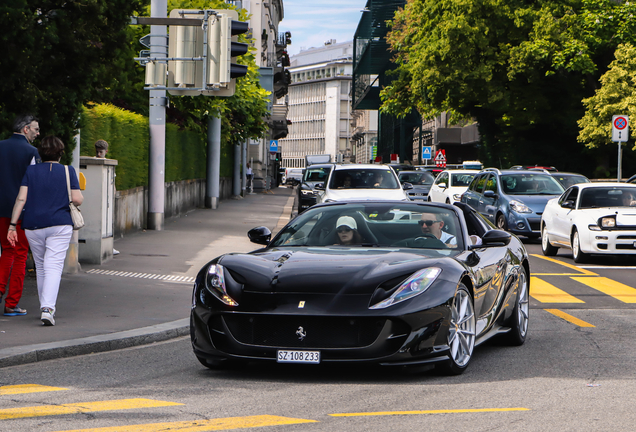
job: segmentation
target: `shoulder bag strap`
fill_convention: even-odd
[[[72,202],[71,192],[70,183],[69,173],[68,166],[66,165],[64,165],[66,177],[66,181],[67,189],[68,194],[69,202]]]

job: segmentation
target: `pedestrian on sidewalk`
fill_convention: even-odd
[[[55,325],[56,304],[64,262],[72,234],[73,224],[70,213],[67,186],[67,175],[65,167],[59,163],[64,150],[64,143],[57,137],[49,136],[42,140],[39,151],[43,163],[28,167],[25,174],[15,202],[8,234],[9,243],[16,244],[18,237],[14,226],[24,208],[24,214],[22,224],[31,247],[36,267],[37,281],[42,323],[50,326]],[[79,188],[78,178],[73,166],[68,166],[72,202],[79,207],[83,201],[83,196]]]
[[[247,186],[246,186],[250,191],[250,193],[253,192],[253,184],[252,186],[253,172],[249,162],[246,165],[246,172]]]
[[[29,246],[27,238],[21,224],[21,214],[16,218],[15,224],[11,224],[12,211],[16,200],[22,179],[28,166],[39,162],[40,157],[36,148],[31,143],[39,134],[39,122],[33,115],[21,115],[15,119],[13,126],[13,136],[6,140],[0,141],[0,243],[2,251],[0,255],[0,303],[4,294],[8,292],[5,300],[4,311],[4,316],[19,316],[26,315],[27,311],[19,307],[18,303],[22,295]],[[7,234],[10,228],[16,231],[16,240],[13,245],[8,241]]]
[[[96,141],[94,145],[95,147],[96,154],[96,158],[105,158],[108,151],[108,149],[109,145],[107,141],[106,141],[102,139]]]

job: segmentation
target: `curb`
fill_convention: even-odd
[[[131,330],[114,333],[70,340],[10,348],[6,349],[0,349],[0,368],[48,360],[116,350],[158,342],[185,336],[190,334],[189,317],[175,321]]]

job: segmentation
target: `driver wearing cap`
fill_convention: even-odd
[[[433,235],[447,245],[447,247],[452,248],[457,247],[457,241],[456,237],[442,230],[444,226],[444,222],[439,216],[439,214],[429,213],[422,213],[419,223],[423,234]]]

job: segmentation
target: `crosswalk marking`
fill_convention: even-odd
[[[605,277],[572,277],[572,279],[584,284],[605,294],[613,297],[625,303],[636,303],[636,289],[629,286]]]
[[[525,408],[483,408],[481,409],[453,409],[431,410],[401,411],[362,412],[360,413],[347,413],[329,414],[330,416],[337,417],[346,417],[369,416],[407,415],[438,414],[469,413],[496,412],[528,411],[531,409]]]
[[[530,296],[542,303],[585,303],[584,301],[577,298],[549,283],[537,277],[532,276],[530,286]]]
[[[85,272],[88,274],[94,274],[112,276],[126,277],[148,279],[157,280],[161,280],[166,282],[181,283],[185,283],[190,284],[195,282],[195,278],[190,276],[166,275],[157,274],[139,273],[121,271],[97,269],[92,269]]]
[[[595,326],[591,324],[577,318],[565,312],[558,309],[544,309],[548,312],[556,316],[576,325],[580,327],[590,327],[594,328]]]
[[[0,395],[11,395],[32,393],[41,392],[47,392],[69,390],[65,388],[63,388],[32,384],[22,384],[18,385],[0,386]]]
[[[44,405],[18,408],[0,409],[0,420],[45,416],[85,413],[103,411],[124,410],[181,405],[184,404],[178,403],[139,398],[135,399],[126,399],[107,401],[88,402],[56,405]]]
[[[316,420],[302,419],[269,415],[257,415],[253,416],[223,418],[207,420],[200,420],[160,423],[132,425],[86,429],[82,429],[69,431],[59,431],[62,432],[155,432],[160,431],[195,432],[214,431],[249,428],[298,424],[309,423],[316,423]]]

